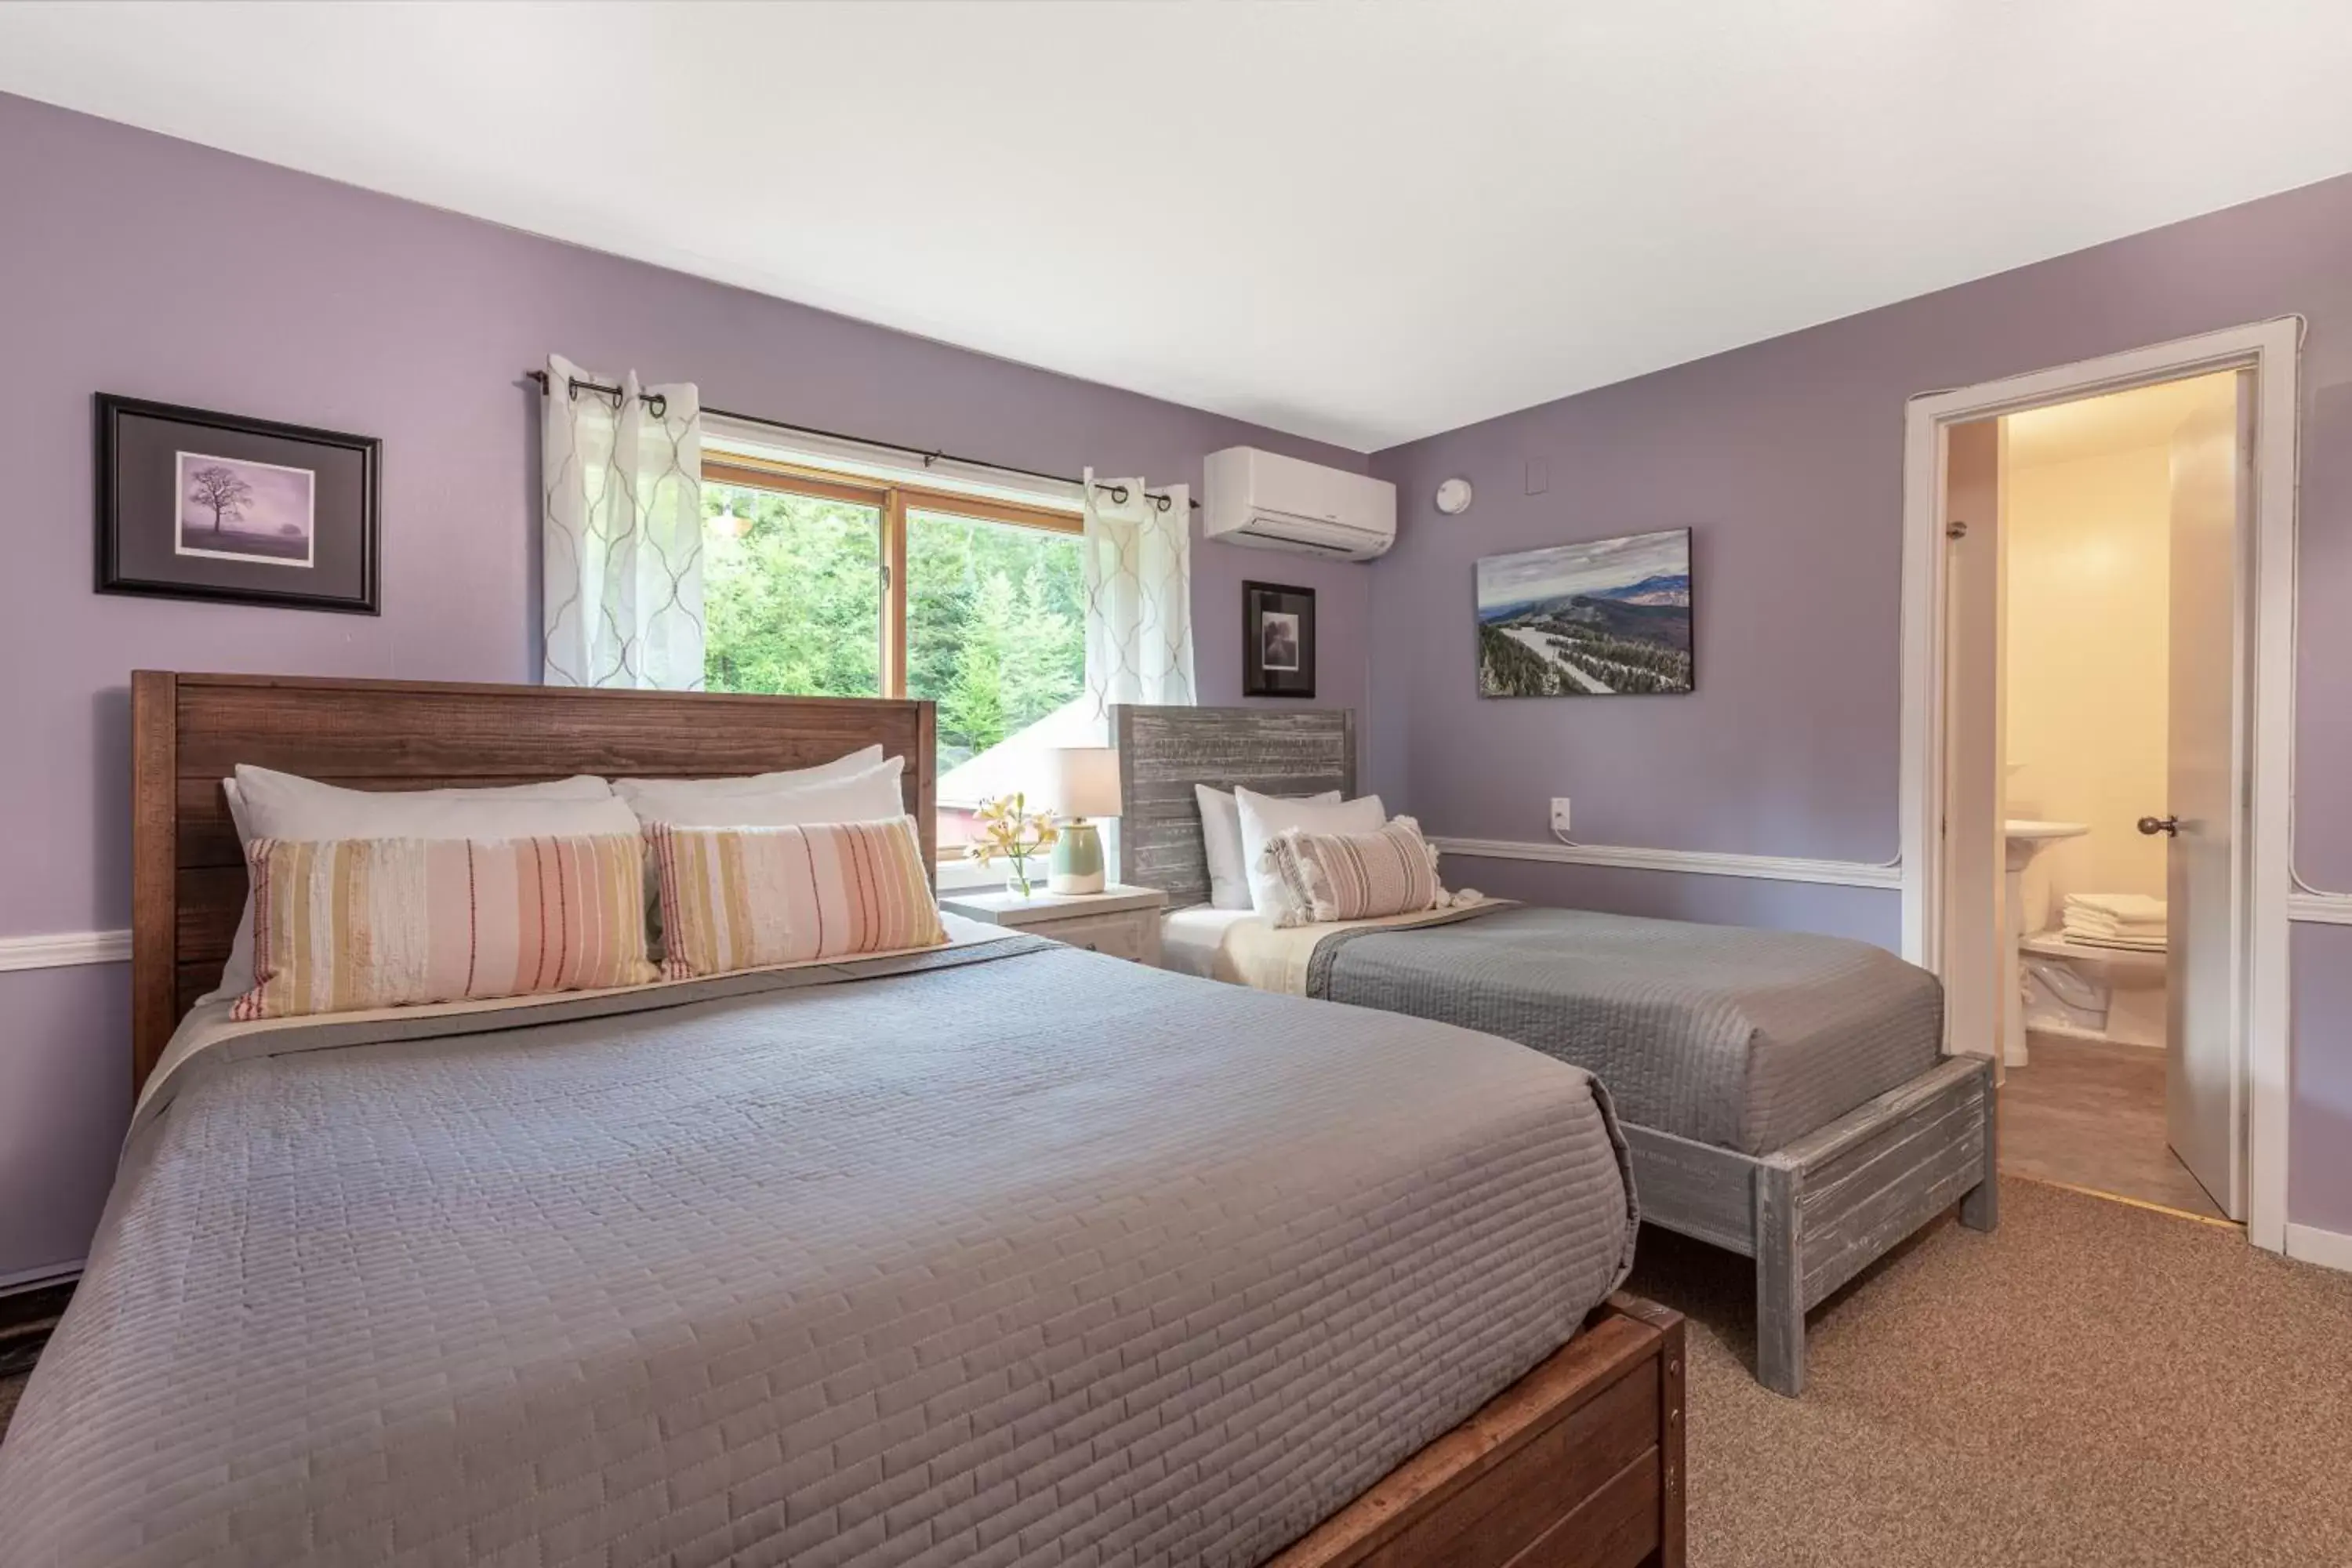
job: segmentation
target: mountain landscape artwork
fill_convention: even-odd
[[[1673,530],[1483,558],[1475,564],[1480,695],[1516,697],[1688,693],[1694,689],[1690,531]]]

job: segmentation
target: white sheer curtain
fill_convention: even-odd
[[[1189,489],[1181,485],[1164,487],[1155,495],[1141,478],[1097,481],[1090,468],[1084,474],[1084,582],[1087,597],[1086,678],[1096,718],[1106,719],[1111,703],[1191,705],[1196,703],[1191,608]]]
[[[700,475],[701,418],[697,390],[691,384],[642,388],[634,371],[619,377],[588,372],[559,356],[550,357],[542,438],[543,682],[551,685],[701,689],[704,680]],[[620,388],[619,395],[592,390],[590,384]]]

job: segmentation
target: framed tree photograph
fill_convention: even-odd
[[[381,443],[374,438],[100,394],[97,398],[97,591],[366,614],[379,613],[378,541]]]
[[[1315,591],[1307,588],[1255,582],[1244,582],[1244,696],[1314,698],[1316,689],[1316,647]]]

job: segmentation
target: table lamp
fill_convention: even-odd
[[[1048,891],[1059,894],[1099,894],[1106,887],[1104,851],[1099,832],[1091,817],[1118,816],[1121,809],[1117,751],[1108,747],[1063,747],[1045,750],[1046,786],[1039,793],[1063,820],[1049,862]]]

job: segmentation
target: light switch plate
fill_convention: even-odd
[[[1531,460],[1527,464],[1525,494],[1533,495],[1544,493],[1549,488],[1548,464],[1544,461]]]
[[[1552,797],[1550,801],[1550,826],[1555,833],[1565,833],[1570,830],[1570,797]]]

